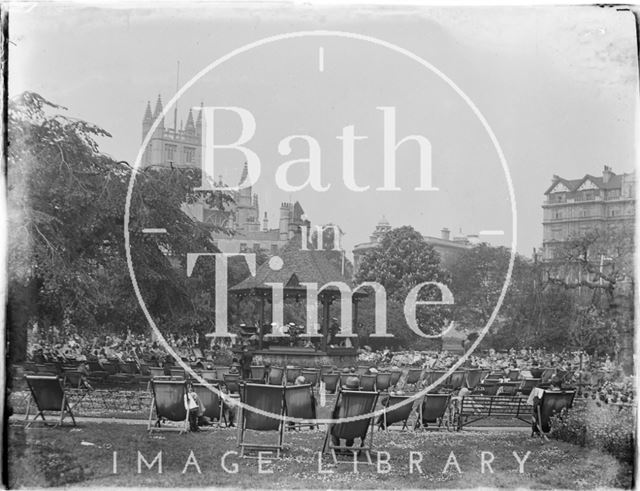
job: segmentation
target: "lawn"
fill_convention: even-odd
[[[359,464],[355,473],[353,463],[332,465],[327,454],[319,470],[318,456],[325,433],[319,430],[304,430],[285,433],[285,449],[282,460],[263,461],[261,474],[258,459],[243,459],[232,453],[225,460],[227,471],[221,466],[224,453],[237,451],[236,432],[232,429],[215,429],[181,435],[170,433],[149,437],[144,426],[113,423],[81,424],[77,429],[35,427],[25,430],[21,424],[13,423],[9,427],[8,483],[10,487],[33,487],[73,485],[82,486],[156,486],[169,487],[216,486],[283,488],[448,488],[491,487],[566,488],[631,487],[631,470],[610,456],[597,451],[555,441],[545,443],[530,437],[528,432],[503,429],[494,431],[432,432],[395,431],[374,433],[374,449],[390,455],[388,467],[382,462],[378,473],[376,467]],[[138,452],[150,463],[162,451],[162,475],[158,471],[158,463],[150,470],[143,464],[138,474]],[[485,461],[492,461],[483,474],[481,465],[483,451]],[[260,440],[272,440],[275,434],[258,434]],[[522,460],[530,452],[523,464],[522,474],[514,453]],[[114,452],[117,452],[117,468],[114,474]],[[410,459],[415,462],[410,473]],[[380,453],[381,462],[387,454]]]

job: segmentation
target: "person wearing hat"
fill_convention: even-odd
[[[251,378],[251,367],[253,356],[247,345],[244,345],[242,349],[242,354],[241,354],[239,363],[240,363],[242,371],[242,378],[245,380]]]

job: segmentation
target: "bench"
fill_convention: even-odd
[[[458,430],[477,421],[491,417],[506,418],[515,418],[527,423],[531,423],[532,411],[532,407],[527,404],[527,398],[519,396],[506,396],[470,395],[462,398],[460,405],[460,412],[458,420]]]

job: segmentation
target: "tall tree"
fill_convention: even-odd
[[[357,283],[368,281],[376,281],[384,286],[389,300],[389,312],[402,312],[402,307],[410,290],[419,284],[425,282],[437,282],[448,285],[450,281],[449,275],[440,267],[440,257],[436,250],[424,240],[421,234],[408,225],[391,230],[386,233],[379,246],[369,251],[364,255],[356,277]],[[440,333],[449,323],[449,309],[445,306],[417,306],[416,316],[419,329],[425,334],[431,335]],[[407,343],[414,343],[419,337],[411,333],[402,316],[402,321],[390,325],[390,332],[403,337]],[[443,299],[440,290],[434,286],[429,286],[422,289],[418,297],[419,301],[426,300],[437,301]],[[363,320],[372,317],[371,306],[366,313],[363,303]],[[394,316],[400,321],[399,315]]]

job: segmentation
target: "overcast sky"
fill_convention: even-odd
[[[528,256],[542,240],[542,201],[553,174],[573,179],[588,173],[599,176],[605,163],[619,173],[634,169],[638,80],[633,14],[594,7],[485,8],[313,9],[306,7],[267,9],[255,7],[240,9],[181,4],[181,8],[136,9],[24,6],[10,14],[10,94],[31,90],[69,109],[68,114],[100,125],[114,136],[100,141],[102,150],[120,160],[134,161],[143,137],[141,125],[146,103],[161,94],[165,104],[176,92],[176,63],[180,61],[180,84],[184,84],[214,60],[246,44],[277,34],[320,29],[350,32],[377,38],[414,53],[444,73],[472,100],[491,127],[504,152],[513,181],[518,213],[518,251]],[[346,249],[366,240],[383,213],[393,226],[411,225],[427,235],[439,235],[442,226],[468,235],[484,230],[504,230],[505,236],[491,238],[492,243],[510,245],[512,233],[510,203],[506,177],[487,132],[462,98],[436,74],[405,56],[384,47],[356,39],[327,36],[281,40],[245,52],[205,74],[178,102],[179,120],[185,121],[189,106],[239,106],[250,110],[256,119],[256,135],[248,144],[260,157],[263,172],[255,188],[272,227],[277,226],[279,202],[299,199],[312,223],[338,223],[344,231]],[[433,183],[439,191],[414,191],[419,178],[417,145],[409,142],[398,150],[398,183],[403,192],[375,191],[382,183],[382,106],[396,107],[397,139],[412,134],[424,135],[432,145]],[[332,186],[322,193],[309,189],[290,194],[275,187],[275,170],[287,160],[302,158],[306,152],[303,142],[294,143],[290,156],[279,155],[278,144],[284,137],[302,134],[313,136],[321,146],[323,184]],[[368,140],[357,141],[355,154],[356,182],[371,189],[360,194],[346,189],[342,181],[342,148],[337,136],[349,125]],[[221,152],[226,180],[237,181],[244,157],[238,152]],[[216,130],[216,141],[227,142],[239,136],[239,124],[230,120]],[[301,172],[291,172],[292,183],[303,182]],[[173,110],[164,124],[173,126]],[[320,47],[325,55],[320,70]]]

